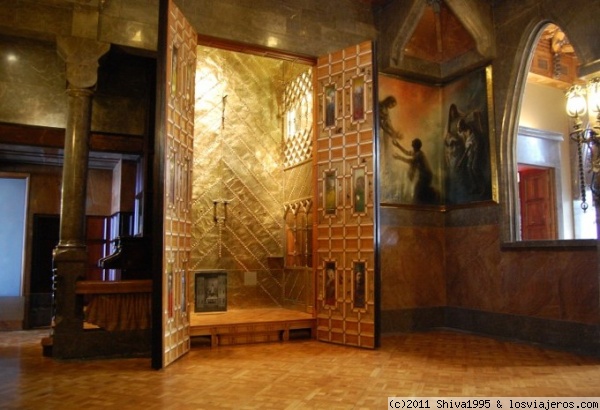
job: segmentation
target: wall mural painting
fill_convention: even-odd
[[[381,202],[397,204],[439,204],[439,198],[443,183],[441,164],[443,149],[442,128],[439,120],[440,100],[440,92],[438,88],[400,80],[396,78],[379,75],[380,147],[380,164]]]
[[[336,266],[335,262],[325,262],[324,271],[325,269],[324,292],[324,305],[326,306],[335,307],[336,303],[337,296],[336,287]]]
[[[366,309],[366,298],[365,275],[366,271],[365,262],[354,262],[353,271],[353,309]]]
[[[469,74],[443,86],[432,86],[410,82],[383,75],[379,75],[379,85],[381,193],[381,202],[391,204],[435,205],[452,204],[464,204],[492,199],[492,191],[488,109],[487,79],[486,70],[482,69]]]
[[[446,203],[451,204],[457,204],[489,200],[492,199],[491,149],[489,123],[489,114],[486,70],[482,69],[465,76],[447,85],[444,89],[443,120],[445,125],[444,148],[444,164],[446,171]]]

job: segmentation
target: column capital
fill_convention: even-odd
[[[71,88],[89,88],[95,86],[97,79],[98,59],[110,49],[110,44],[80,37],[66,36],[57,36],[57,44],[58,54],[66,62],[66,77]]]

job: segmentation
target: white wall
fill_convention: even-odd
[[[23,178],[0,178],[0,249],[3,249],[0,253],[0,297],[11,296],[20,296],[22,292],[23,255],[27,180]]]
[[[565,140],[561,146],[561,161],[562,165],[561,174],[563,222],[564,226],[564,239],[573,239],[573,209],[571,175],[571,151],[569,135],[570,120],[565,111],[565,91],[545,85],[528,82],[522,99],[519,126],[561,134]]]
[[[4,178],[0,175],[0,249],[3,249],[0,253],[0,329],[3,323],[11,327],[19,327],[23,319],[24,300],[22,296],[23,276],[23,260],[27,188],[27,178]]]

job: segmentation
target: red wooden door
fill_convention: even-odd
[[[554,170],[550,168],[529,168],[520,171],[519,191],[520,197],[521,219],[521,230],[522,240],[552,240],[557,239],[556,216],[555,206],[556,202],[554,186]]]

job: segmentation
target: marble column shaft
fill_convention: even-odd
[[[87,266],[87,253],[85,233],[88,162],[93,88],[97,81],[98,59],[109,50],[110,45],[92,40],[74,37],[58,37],[57,42],[59,55],[65,60],[68,85],[67,90],[68,99],[67,122],[65,134],[64,156],[61,199],[59,244],[54,250],[54,336],[74,334],[83,330],[83,301],[81,296],[76,295],[75,290],[77,281],[85,277]],[[71,357],[72,343],[55,343],[53,347],[53,356],[60,358]],[[60,337],[59,340],[71,340],[71,337]]]
[[[68,96],[68,118],[65,136],[63,172],[62,177],[61,208],[59,247],[85,247],[85,217],[89,148],[89,135],[91,115],[92,89],[77,89],[69,88],[67,92]]]

